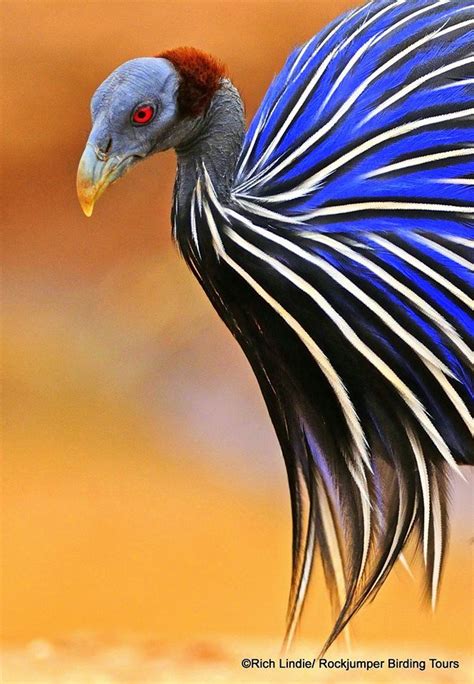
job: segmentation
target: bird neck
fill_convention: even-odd
[[[242,146],[245,129],[244,110],[242,100],[237,90],[228,79],[223,79],[221,87],[214,96],[205,115],[196,124],[185,139],[176,149],[178,163],[175,187],[175,203],[180,212],[189,208],[191,196],[204,165],[220,200],[225,201],[229,196],[237,162]]]

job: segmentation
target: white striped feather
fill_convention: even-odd
[[[410,343],[415,351],[443,388],[467,426],[471,429],[471,419],[469,411],[460,397],[444,375],[454,376],[448,367],[422,343],[404,328],[377,302],[363,291],[348,278],[333,266],[320,257],[310,253],[286,239],[256,225],[240,216],[230,209],[227,213],[242,222],[254,232],[271,241],[282,246],[306,261],[314,264],[365,305],[370,311],[374,313],[394,332],[404,341]],[[344,334],[346,322],[337,314],[339,322],[332,315],[336,315],[330,304],[320,296],[320,301],[324,302],[326,312],[333,311],[329,315]],[[284,269],[298,279],[299,277],[285,265]],[[396,382],[392,383],[404,397],[405,392],[401,392]],[[267,257],[274,263],[281,264],[277,260]],[[346,335],[347,339],[352,340],[352,335]],[[314,288],[310,288],[315,292]]]
[[[472,302],[466,293],[465,293],[440,274],[435,271],[422,261],[391,242],[386,238],[373,233],[366,233],[368,238],[385,249],[393,253],[401,259],[429,277],[443,287],[467,306],[472,308]]]
[[[207,219],[216,253],[235,271],[280,315],[308,349],[332,387],[337,397],[351,433],[356,451],[370,468],[370,460],[367,450],[366,440],[358,417],[345,387],[329,360],[312,338],[295,318],[237,263],[225,251],[220,234],[213,217],[210,208],[206,202],[203,207]],[[211,199],[218,203],[209,176],[207,175]]]
[[[364,434],[359,420],[346,389],[329,360],[316,343],[296,319],[232,258],[226,252],[220,235],[209,206],[205,201],[204,209],[214,246],[220,257],[224,261],[250,285],[259,296],[276,311],[296,334],[311,354],[326,377],[337,397],[351,434],[356,452],[371,470],[371,465]],[[367,558],[370,541],[370,511],[371,505],[365,473],[356,458],[357,469],[349,460],[348,467],[359,490],[364,523],[362,560],[358,578],[362,576]],[[210,193],[217,202],[209,176],[207,175]],[[296,628],[296,621],[293,627],[290,622],[290,630]],[[292,632],[287,641],[291,642]],[[296,607],[300,606],[297,598]]]
[[[298,559],[298,564],[293,578],[294,582],[290,596],[289,605],[290,611],[287,617],[287,628],[283,650],[285,652],[291,644],[300,619],[309,583],[314,557],[314,553],[316,541],[316,522],[309,495],[307,484],[304,477],[299,468],[297,470],[297,477],[299,481],[299,489],[305,491],[309,502],[309,509],[306,514],[302,513],[302,517],[306,524],[305,539],[301,555]]]
[[[469,85],[474,85],[474,78],[467,78],[465,79],[460,79],[454,82],[450,83],[444,84],[433,89],[434,90],[443,90],[456,87],[465,87]]]
[[[337,532],[337,526],[329,500],[328,495],[320,474],[316,473],[317,490],[325,536],[334,573],[335,586],[339,607],[343,606],[345,602],[347,593],[343,559],[338,537]],[[349,626],[344,627],[344,634],[347,646],[350,647],[350,637]]]
[[[271,149],[267,149],[264,154],[247,174],[253,177],[256,171],[267,158],[278,142],[304,103],[316,84],[319,80],[335,53],[342,49],[338,44],[337,48],[330,53],[323,63],[325,65],[323,69],[317,71],[290,113],[283,127],[280,128],[275,140],[273,140]],[[341,19],[321,42],[317,44],[315,48],[301,68],[300,75],[308,65],[341,28],[348,21],[361,12],[366,10],[373,0],[366,5],[356,9],[342,16]],[[286,94],[284,89],[269,111],[259,123],[249,144],[245,156],[239,166],[239,179],[246,164],[255,145],[258,135],[284,95]],[[310,39],[302,49],[291,69],[288,75],[287,82],[291,79],[301,61],[304,54],[311,44],[314,39]],[[363,26],[357,32],[365,27]]]
[[[278,213],[258,204],[261,201],[265,201],[265,198],[235,195],[234,197],[236,200],[243,208],[248,210],[252,214],[275,221],[286,223],[295,226],[302,226],[303,224],[298,216],[288,216],[282,213]],[[249,201],[253,199],[255,202]]]
[[[469,64],[474,64],[474,56],[472,55],[466,58],[452,62],[443,66],[420,77],[402,88],[392,96],[388,98],[368,114],[361,122],[361,126],[386,109],[412,92],[425,83],[443,74]]]
[[[372,504],[369,493],[366,475],[363,468],[355,467],[351,460],[346,459],[348,469],[352,477],[356,484],[359,491],[363,523],[363,543],[362,552],[357,581],[360,581],[364,573],[368,557],[371,539],[372,521]]]
[[[332,130],[368,87],[373,82],[399,61],[435,38],[440,38],[466,27],[474,25],[474,19],[468,19],[448,27],[436,30],[424,36],[399,52],[373,72],[358,86],[326,124],[320,127],[314,134],[310,136],[293,152],[283,158],[281,162],[259,178],[258,186],[265,185],[270,179],[279,174],[319,140]],[[303,191],[309,181],[305,182],[299,186]],[[441,0],[433,5],[444,4],[445,0]],[[281,198],[285,193],[273,196]],[[469,9],[466,7],[459,11]]]
[[[446,234],[440,234],[440,237],[456,244],[463,246],[469,249],[474,249],[474,239],[464,238],[456,235]]]
[[[471,271],[474,270],[474,267],[472,263],[440,244],[418,233],[414,232],[413,237],[414,240],[426,246],[442,255],[444,257]]]
[[[302,278],[296,274],[289,268],[276,259],[270,256],[243,238],[230,227],[226,227],[225,232],[228,237],[245,250],[257,257],[269,265],[307,294],[321,307],[336,324],[343,327],[349,339],[355,334],[342,317],[337,313],[329,302],[317,291]],[[363,454],[366,466],[371,468],[370,459],[365,449]]]
[[[345,24],[361,13],[368,10],[375,0],[368,0],[370,1],[361,6],[352,10],[341,16],[339,21],[335,24],[333,28],[323,40],[317,43],[315,49],[304,63],[300,70],[300,74],[304,72],[308,65],[312,62],[315,57],[326,44],[341,28]],[[292,66],[287,78],[287,82],[291,80],[306,50],[311,44],[315,38],[311,38],[305,45]],[[366,28],[369,14],[367,11],[366,20],[363,24]],[[394,5],[407,0],[395,0]]]
[[[406,431],[417,465],[421,488],[423,501],[423,531],[422,535],[423,543],[423,554],[425,565],[427,565],[428,555],[430,520],[430,485],[427,467],[421,445],[417,437],[410,427],[406,425]]]
[[[306,541],[304,550],[303,563],[299,582],[294,604],[294,608],[291,615],[285,641],[287,646],[292,643],[297,626],[299,622],[303,607],[311,574],[314,557],[314,553],[316,538],[315,522],[310,514],[308,522],[308,528]]]
[[[177,193],[174,198],[174,205],[173,218],[172,233],[173,239],[179,248],[179,246],[177,238],[177,217],[179,209],[178,204]]]
[[[387,6],[378,12],[369,20],[360,26],[354,31],[343,42],[339,44],[325,57],[304,89],[298,100],[269,144],[255,166],[251,171],[251,174],[263,165],[274,150],[312,93],[326,71],[334,56],[340,52],[373,22],[392,8],[392,6]],[[315,53],[321,49],[324,45],[339,29],[341,25],[337,25],[333,30],[320,45]],[[374,42],[374,38],[370,40],[357,52],[364,52]],[[449,0],[439,0],[435,5],[442,4]],[[393,25],[387,32],[393,31],[397,25]],[[402,4],[406,0],[401,0]],[[394,4],[400,4],[399,1]],[[403,23],[409,19],[407,18]]]
[[[260,202],[277,202],[296,199],[300,199],[306,195],[310,195],[317,190],[317,186],[336,171],[348,164],[354,159],[364,154],[374,147],[393,139],[401,137],[420,129],[455,120],[468,118],[474,116],[474,108],[469,108],[464,110],[433,116],[406,122],[393,128],[386,130],[370,139],[365,141],[318,171],[292,190],[276,195],[264,197],[253,197],[243,194],[244,199],[254,199]],[[235,201],[242,201],[237,188],[234,193]],[[285,221],[284,214],[275,214],[279,220]],[[297,222],[297,217],[293,217],[291,222]]]
[[[373,273],[381,280],[385,282],[397,292],[403,295],[410,301],[438,327],[442,331],[446,334],[452,343],[459,349],[466,359],[471,360],[472,351],[460,336],[453,326],[432,306],[421,297],[378,265],[351,247],[330,236],[324,234],[312,232],[303,232],[299,234],[305,238],[327,246],[349,258],[353,261],[360,264]],[[354,246],[360,248],[365,246],[356,242]]]
[[[198,204],[199,212],[200,215],[202,215],[202,210],[203,212],[202,205],[202,183],[200,177],[198,177],[196,184],[196,196]]]
[[[326,206],[305,214],[297,215],[301,221],[308,221],[318,217],[327,216],[332,216],[369,211],[381,211],[385,212],[398,211],[418,211],[467,214],[473,214],[473,208],[468,206],[431,203],[410,202],[388,201],[367,201],[363,202],[351,203],[344,205],[332,205]]]
[[[467,148],[462,148],[414,157],[405,159],[405,160],[374,169],[362,175],[361,177],[367,179],[393,172],[402,170],[452,158],[456,159],[465,156],[474,156],[474,147]]]
[[[398,510],[397,525],[389,552],[383,566],[371,586],[375,589],[380,581],[388,565],[393,557],[393,554],[400,539],[402,530],[403,522],[405,518],[406,510],[406,505],[403,498],[404,489],[402,485],[398,487],[399,495],[399,501]],[[410,535],[413,528],[418,507],[417,495],[415,491],[415,498],[412,515],[408,528],[403,540],[402,544],[403,546]]]
[[[414,575],[405,556],[403,552],[401,552],[398,557],[398,559],[400,563],[412,580],[413,578],[414,580]]]
[[[463,477],[461,472],[452,455],[448,446],[429,417],[424,406],[412,391],[397,375],[356,333],[343,317],[338,314],[329,302],[306,281],[295,273],[288,267],[245,240],[232,229],[227,228],[226,233],[233,241],[247,251],[263,261],[289,280],[295,286],[309,296],[328,316],[338,327],[340,331],[352,345],[358,351],[390,382],[402,398],[425,431],[436,446],[448,464]]]
[[[373,36],[360,47],[354,54],[348,62],[337,78],[319,109],[320,113],[344,80],[364,54],[391,33],[407,23],[413,20],[418,16],[423,14],[441,5],[447,4],[450,0],[437,0],[439,1],[422,8],[404,17],[393,24],[383,31]],[[366,26],[372,23],[389,10],[393,10],[393,4],[384,8],[367,22]],[[405,0],[402,0],[401,4],[405,4]]]
[[[439,183],[457,185],[470,186],[474,186],[474,179],[470,178],[446,178],[442,179],[439,179],[435,181],[435,182]]]
[[[431,587],[431,605],[433,612],[436,607],[441,568],[443,544],[442,520],[440,500],[439,489],[436,473],[433,473],[431,480],[431,513],[433,529],[433,569]]]
[[[201,257],[202,259],[200,250],[199,239],[197,228],[195,208],[195,204],[197,188],[197,184],[193,191],[191,201],[190,215],[191,229],[191,235],[200,259]]]
[[[391,546],[384,563],[377,576],[371,585],[375,588],[380,580],[393,557],[396,548],[401,536],[403,525],[406,515],[406,504],[403,497],[404,491],[404,487],[399,484],[398,489],[399,500],[398,503],[398,511],[397,524],[392,541]]]

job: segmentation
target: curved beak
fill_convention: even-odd
[[[78,198],[83,211],[86,216],[91,217],[95,203],[110,184],[122,176],[133,162],[133,156],[124,157],[114,156],[109,157],[97,151],[95,146],[90,142],[88,142],[81,157],[78,169],[76,186]]]

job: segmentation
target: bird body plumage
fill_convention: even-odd
[[[447,489],[450,473],[461,474],[460,465],[473,464],[470,424],[470,264],[468,255],[474,221],[474,5],[468,0],[375,0],[340,17],[293,53],[271,85],[245,136],[241,99],[226,78],[210,102],[200,137],[178,149],[178,169],[173,212],[173,232],[180,250],[217,311],[237,339],[255,372],[282,450],[288,474],[293,524],[293,565],[285,644],[291,643],[304,603],[315,553],[319,551],[337,616],[324,650],[334,641],[360,607],[377,593],[410,538],[418,534],[426,567],[427,586],[435,605],[447,536]]]
[[[469,407],[469,276],[468,243],[474,224],[474,3],[437,1],[397,2],[382,0],[351,11],[293,53],[269,90],[246,134],[229,196],[220,197],[220,180],[201,162],[188,213],[175,209],[176,235],[180,248],[217,310],[243,348],[255,372],[282,448],[289,479],[294,524],[293,573],[286,641],[291,642],[303,606],[315,550],[319,549],[338,615],[326,649],[362,604],[376,594],[415,529],[420,534],[433,606],[436,600],[447,530],[447,474],[472,461]]]

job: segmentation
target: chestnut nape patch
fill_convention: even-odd
[[[155,56],[166,59],[174,65],[181,77],[177,100],[181,116],[197,116],[205,111],[215,93],[219,89],[221,79],[227,74],[224,64],[207,53],[191,47],[180,47],[182,48],[171,49]]]

